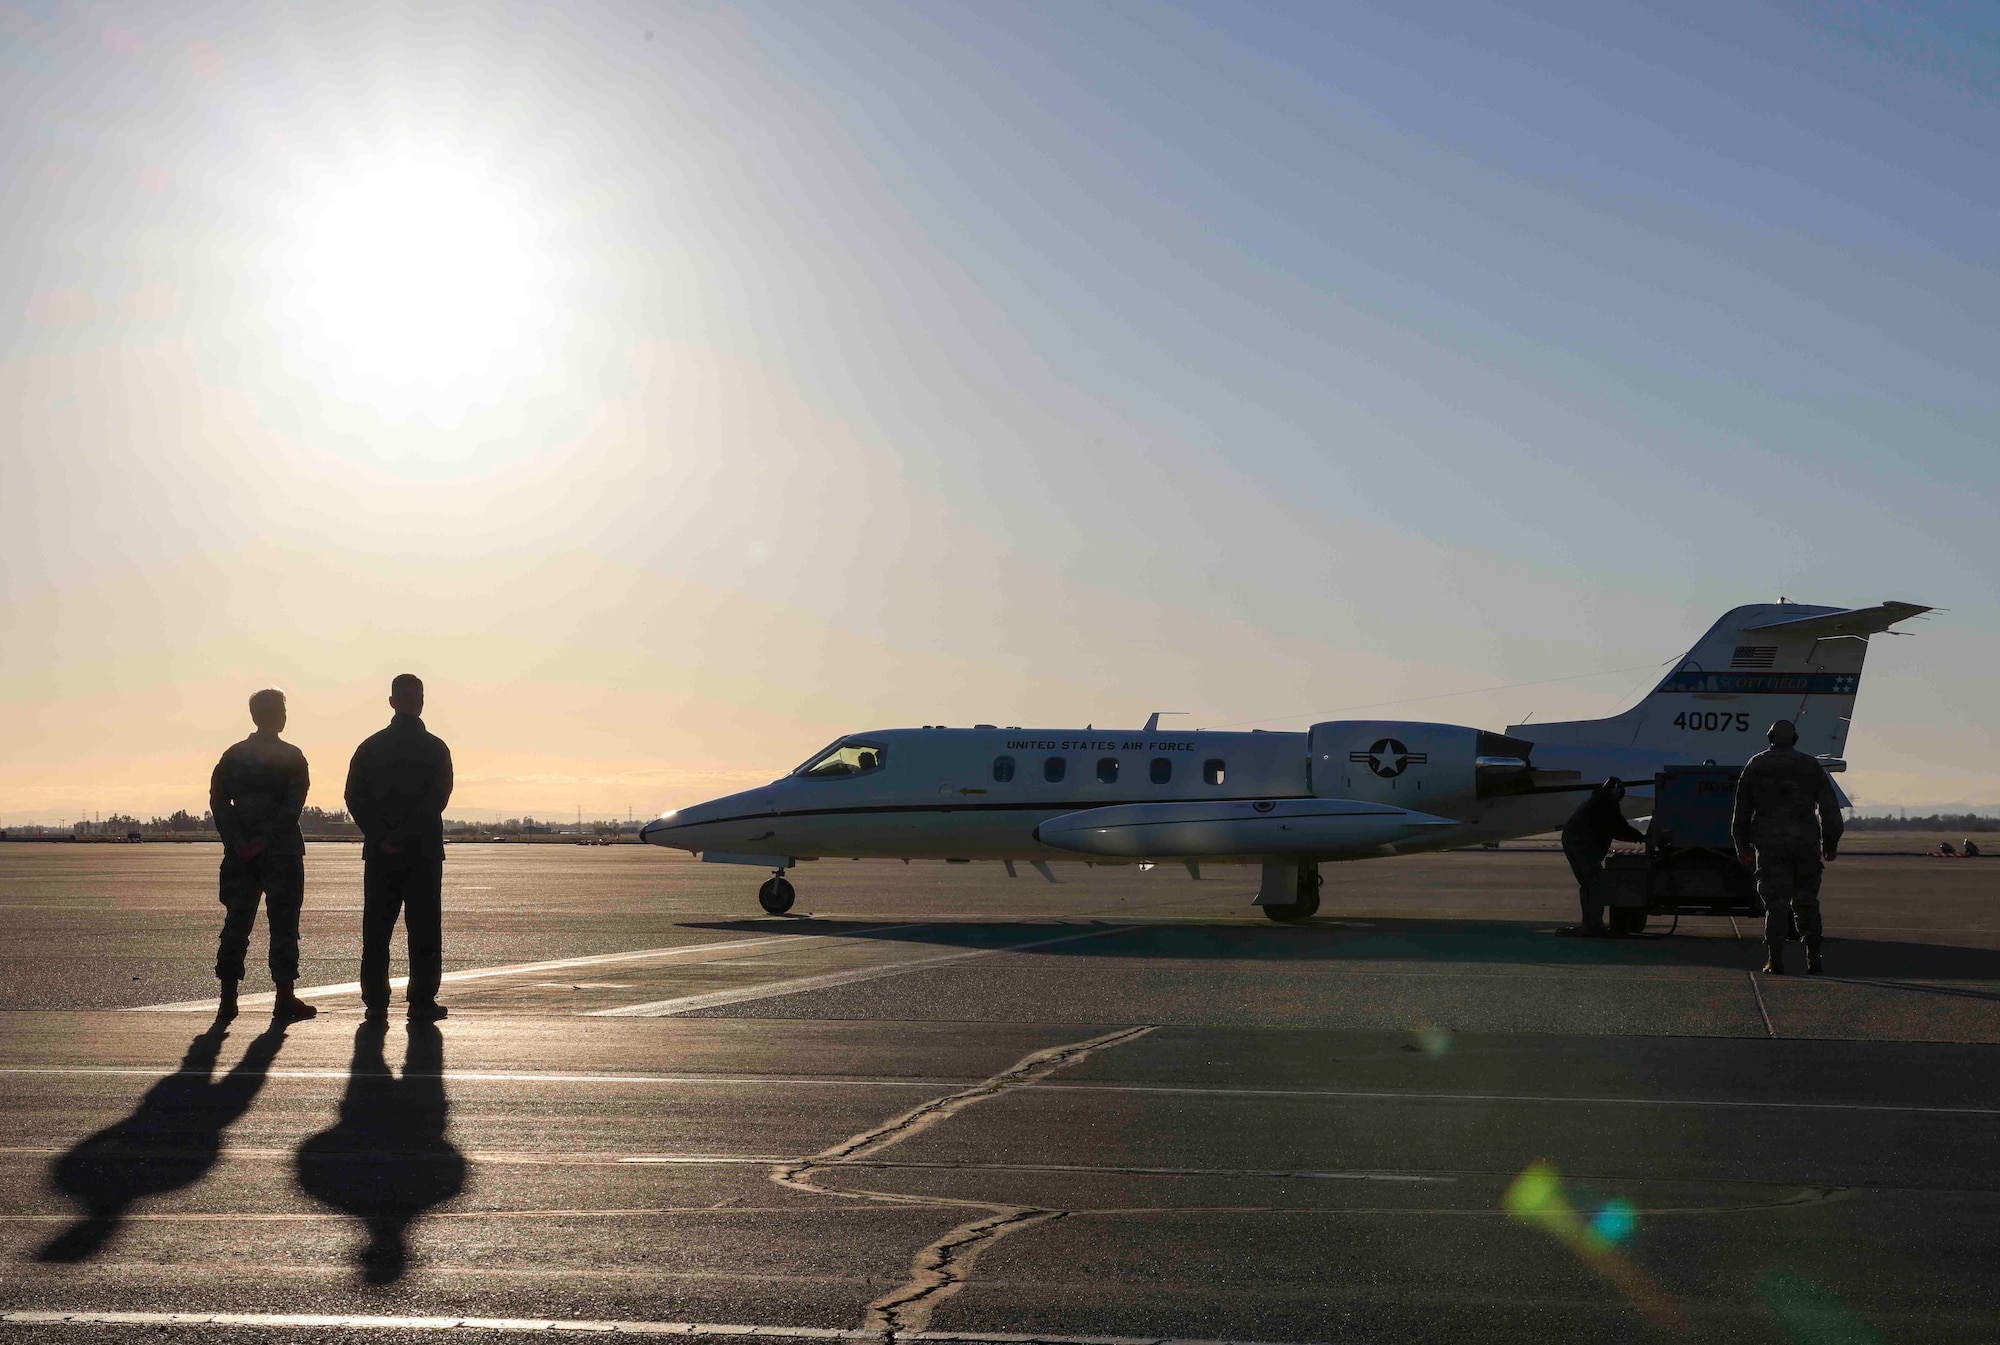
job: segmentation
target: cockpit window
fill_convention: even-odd
[[[794,776],[819,779],[849,777],[877,771],[886,765],[887,749],[885,745],[867,740],[849,738],[835,743],[795,770]]]

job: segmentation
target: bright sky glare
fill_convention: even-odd
[[[1342,708],[1525,683],[1506,691],[1411,702],[1411,714],[1482,725],[1615,712],[1730,605],[1779,597],[1847,605],[1900,597],[1948,609],[1870,654],[1844,783],[1862,804],[2000,806],[1990,669],[2000,663],[2000,229],[2000,25],[1978,7],[1097,4],[445,4],[12,5],[0,18],[0,349],[0,822],[194,806],[254,687],[284,685],[325,807],[397,671],[420,671],[462,769],[457,813],[644,814],[775,775],[839,732],[907,723],[1138,724],[1151,709],[1193,710],[1187,725],[1299,727]]]
[[[322,172],[299,198],[295,214],[282,223],[272,283],[281,325],[309,364],[339,394],[374,407],[393,423],[419,415],[442,427],[459,423],[474,403],[502,400],[515,381],[540,371],[539,349],[550,316],[537,308],[537,253],[520,204],[447,151],[426,155],[407,151]]]

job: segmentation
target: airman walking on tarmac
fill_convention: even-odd
[[[249,698],[249,709],[256,731],[224,752],[211,775],[210,808],[224,847],[219,876],[219,899],[226,910],[215,969],[220,985],[219,1018],[229,1020],[237,1014],[237,995],[261,897],[269,914],[269,968],[277,990],[274,1019],[298,1020],[314,1017],[317,1011],[294,995],[299,959],[299,925],[303,896],[305,850],[299,820],[309,789],[308,763],[299,749],[279,738],[287,720],[284,692],[265,688]]]
[[[1807,975],[1822,975],[1822,921],[1818,898],[1824,862],[1833,862],[1843,829],[1838,800],[1829,776],[1817,760],[1796,750],[1797,730],[1789,720],[1778,720],[1766,732],[1772,747],[1749,760],[1738,781],[1730,831],[1741,862],[1754,869],[1757,891],[1765,906],[1766,973],[1785,974],[1782,952],[1788,909],[1807,947]]]

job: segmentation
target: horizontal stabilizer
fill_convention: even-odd
[[[1865,637],[1886,631],[1897,622],[1934,610],[1927,606],[1891,601],[1876,606],[1767,622],[1744,627],[1744,631],[1791,637],[1826,638],[1848,636]]]

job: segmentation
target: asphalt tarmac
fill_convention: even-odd
[[[1599,942],[1554,937],[1575,907],[1561,856],[1524,850],[1420,857],[1331,868],[1320,919],[1276,926],[1248,907],[1254,871],[1063,867],[1056,885],[986,866],[820,862],[797,869],[799,916],[758,915],[755,872],[638,848],[454,847],[446,878],[447,1022],[364,1027],[357,997],[359,850],[316,845],[309,856],[303,975],[321,1017],[272,1032],[261,966],[235,1023],[213,1028],[214,847],[12,845],[0,859],[0,1340],[431,1340],[620,1332],[787,1340],[1991,1340],[2000,1317],[2000,862],[1850,855],[1827,873],[1828,978],[1762,977],[1755,930],[1685,919],[1675,936]]]

